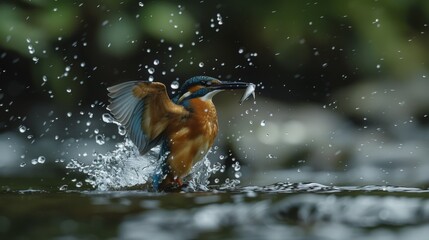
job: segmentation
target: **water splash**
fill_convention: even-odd
[[[85,164],[73,159],[69,162],[66,168],[76,170],[85,174],[88,176],[85,181],[93,187],[100,191],[123,189],[129,187],[141,186],[143,188],[147,188],[147,184],[156,166],[156,162],[159,151],[159,148],[155,148],[143,156],[140,155],[138,150],[128,138],[125,138],[125,142],[116,144],[116,149],[110,152],[103,154],[98,154],[97,158],[90,164]]]
[[[210,191],[209,186],[211,183],[209,180],[212,175],[215,174],[223,168],[219,162],[212,164],[211,163],[207,156],[205,158],[193,166],[190,175],[184,179],[187,181],[188,187],[187,191]],[[239,182],[230,183],[228,178],[222,186],[223,187],[230,189],[234,188]]]
[[[84,173],[87,177],[85,181],[94,188],[101,191],[122,189],[130,187],[138,187],[147,190],[150,177],[157,165],[158,154],[160,150],[159,147],[154,148],[146,154],[142,156],[137,148],[126,135],[124,141],[115,145],[116,148],[110,152],[98,154],[91,164],[86,164],[75,159],[71,159],[65,168]],[[121,136],[126,134],[125,128],[112,117],[109,113],[102,114],[102,119],[105,123],[114,124],[118,126],[118,132]],[[99,145],[103,145],[106,140],[104,134],[99,133],[95,136],[95,140]],[[82,186],[80,183],[78,187]]]
[[[161,163],[158,159],[160,147],[158,146],[150,150],[149,152],[142,156],[138,149],[128,137],[125,128],[117,122],[114,119],[110,114],[106,113],[102,115],[103,122],[112,123],[118,126],[118,134],[125,135],[124,141],[115,145],[116,149],[110,152],[98,154],[91,164],[86,164],[78,160],[72,158],[65,168],[75,171],[83,173],[87,176],[85,182],[94,188],[101,191],[112,190],[118,190],[130,188],[134,188],[146,190],[151,190],[151,178],[155,169],[157,169]],[[211,175],[221,170],[220,164],[218,163],[212,166],[208,158],[204,156],[204,159],[196,164],[192,169],[190,174],[184,179],[187,184],[186,191],[208,191],[209,179]],[[227,179],[222,187],[227,188],[233,188],[239,184],[239,180],[231,180]],[[99,145],[103,145],[105,141],[104,135],[99,133],[95,136],[95,140]]]
[[[144,155],[140,155],[139,151],[132,141],[126,137],[124,142],[116,144],[116,150],[103,154],[98,154],[97,158],[90,164],[86,164],[72,158],[65,168],[81,172],[87,175],[85,182],[89,184],[94,188],[101,191],[129,189],[134,189],[151,190],[151,176],[160,164],[158,157],[160,150],[159,146],[152,149]],[[208,191],[209,180],[210,176],[220,170],[217,164],[212,165],[206,156],[202,161],[198,162],[192,169],[190,174],[184,179],[187,184],[185,191]],[[231,189],[235,187],[239,184],[239,180],[231,180],[227,179],[221,187],[224,189]]]

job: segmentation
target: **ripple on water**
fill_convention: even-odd
[[[299,193],[282,195],[282,200],[276,201],[271,199],[254,202],[216,203],[216,199],[208,199],[208,205],[196,206],[190,209],[167,210],[163,209],[151,210],[143,214],[126,219],[120,226],[119,237],[126,239],[140,238],[144,236],[148,239],[154,238],[161,239],[194,239],[209,233],[214,237],[219,237],[228,232],[229,236],[239,239],[285,239],[285,236],[293,236],[300,239],[418,239],[424,234],[429,234],[429,200],[409,197],[360,195],[352,196],[344,196],[332,194]]]
[[[297,183],[283,182],[280,182],[269,185],[263,186],[248,186],[232,188],[230,189],[232,190],[249,192],[250,191],[258,192],[277,193],[296,193],[300,192],[313,193],[329,193],[352,192],[375,192],[408,193],[429,193],[429,189],[423,189],[411,187],[389,186],[365,185],[367,186],[329,186],[317,183]]]

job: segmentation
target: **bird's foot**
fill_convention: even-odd
[[[183,184],[182,180],[180,178],[176,178],[174,181],[178,186],[182,186]]]
[[[163,191],[168,192],[179,192],[186,188],[187,186],[188,188],[188,184],[183,184],[179,185],[178,183],[174,182],[175,183],[168,184],[163,190]]]
[[[184,188],[188,187],[188,184],[184,184],[181,178],[175,178],[171,180],[167,182],[168,181],[164,181],[160,186],[160,188],[159,190],[166,192],[179,192],[183,190]]]

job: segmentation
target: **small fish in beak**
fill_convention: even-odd
[[[250,83],[247,87],[239,103],[242,104],[242,102],[246,100],[250,95],[253,95],[253,99],[255,99],[255,91],[256,85],[252,83]]]

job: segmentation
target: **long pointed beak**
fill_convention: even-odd
[[[231,89],[229,90],[242,89],[246,89],[246,90],[242,97],[240,101],[240,104],[245,100],[251,95],[253,95],[253,98],[255,98],[255,88],[256,88],[255,84],[251,83],[239,82],[228,82],[224,81],[217,85],[214,85],[212,88],[216,90],[226,90]]]
[[[219,84],[215,85],[214,84],[211,88],[218,90],[236,89],[244,89],[248,87],[251,83],[239,82],[230,82],[224,81]]]

